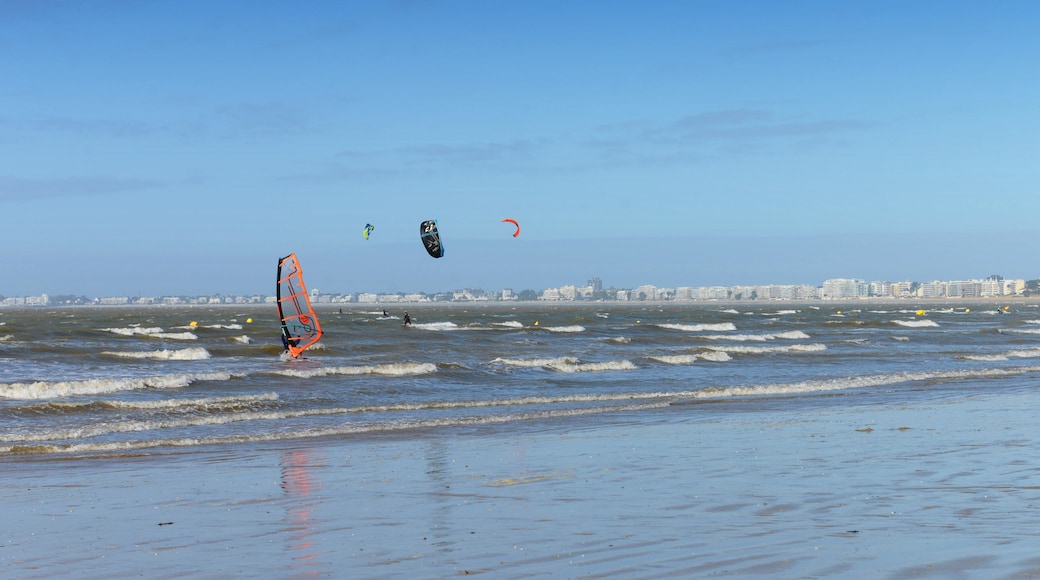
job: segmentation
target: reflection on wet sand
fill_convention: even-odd
[[[287,551],[296,554],[292,558],[295,567],[300,567],[294,573],[304,575],[325,575],[330,572],[325,564],[314,540],[316,529],[321,525],[315,514],[324,501],[321,482],[312,472],[311,467],[325,461],[322,454],[308,450],[297,450],[283,453],[281,457],[281,487],[285,493],[287,501],[285,518],[287,543]]]

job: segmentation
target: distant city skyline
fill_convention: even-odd
[[[996,274],[984,279],[914,281],[908,280],[897,282],[839,278],[825,280],[820,284],[781,284],[696,287],[692,286],[664,287],[645,285],[634,288],[604,287],[601,279],[594,277],[583,286],[567,285],[538,290],[528,289],[517,291],[512,289],[490,290],[470,288],[432,293],[414,292],[376,293],[364,292],[356,293],[324,292],[317,287],[309,290],[312,301],[321,304],[387,304],[404,302],[530,301],[566,301],[583,300],[626,301],[799,300],[833,300],[867,298],[911,299],[916,298],[986,298],[1040,295],[1040,279],[1007,279]],[[223,295],[212,294],[142,296],[123,296],[47,295],[7,297],[0,294],[0,306],[49,306],[69,304],[171,304],[249,304],[274,303],[274,294]]]

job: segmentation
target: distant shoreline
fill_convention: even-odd
[[[833,306],[838,307],[888,305],[924,306],[935,305],[949,306],[994,305],[1010,304],[1040,306],[1040,296],[998,296],[1000,297],[944,298],[888,298],[874,297],[858,299],[850,298],[831,300],[817,299],[695,300],[575,301],[565,300],[543,301],[459,301],[375,303],[313,304],[317,312],[339,311],[370,311],[441,308],[483,308],[560,307],[599,308],[653,306],[658,307],[691,307],[714,306],[739,307],[768,305],[781,306]],[[258,310],[275,309],[275,305],[267,303],[230,304],[224,303],[207,304],[94,304],[72,305],[24,305],[0,306],[0,311],[29,309],[42,310],[56,310],[90,308],[124,308],[165,310],[226,309]]]

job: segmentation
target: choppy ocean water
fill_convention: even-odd
[[[409,307],[415,325],[402,328],[403,306],[392,307],[385,318],[380,307],[319,308],[325,335],[304,361],[283,361],[274,306],[76,308],[0,310],[0,457],[19,458],[135,453],[149,450],[235,448],[260,442],[356,438],[397,433],[432,433],[461,427],[476,435],[532,426],[573,428],[603,420],[666,414],[671,420],[710,412],[735,414],[766,408],[797,410],[878,402],[907,404],[963,395],[965,389],[1014,394],[1032,390],[1040,373],[1040,312],[1035,304],[1016,303],[1004,314],[992,303],[925,305],[895,302],[862,304],[490,304]]]

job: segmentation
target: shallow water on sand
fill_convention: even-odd
[[[259,445],[248,453],[227,449],[121,458],[119,463],[98,459],[37,461],[27,470],[4,464],[3,517],[6,542],[0,553],[5,569],[18,577],[108,577],[142,573],[152,576],[331,576],[432,578],[479,573],[518,578],[535,576],[656,578],[661,576],[776,575],[787,577],[1035,577],[1040,571],[1039,543],[1040,467],[1036,465],[1038,399],[1031,393],[1010,396],[968,396],[917,405],[869,405],[798,412],[763,410],[751,413],[651,414],[641,417],[609,417],[575,430],[537,424],[491,436],[465,431],[278,446]]]

